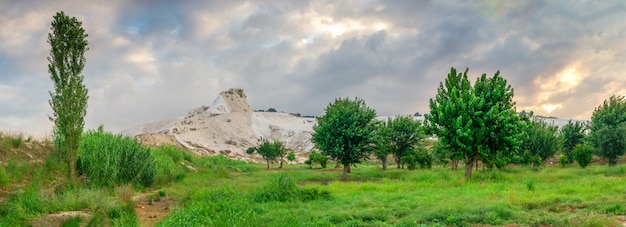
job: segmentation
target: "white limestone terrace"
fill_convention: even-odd
[[[259,144],[263,139],[284,141],[287,148],[295,151],[299,162],[306,160],[305,154],[314,149],[310,138],[317,119],[297,117],[286,113],[262,112],[254,112],[247,102],[245,92],[241,89],[231,89],[220,94],[209,107],[203,106],[190,110],[188,116],[150,123],[138,126],[122,131],[122,135],[133,136],[145,134],[165,134],[174,137],[180,144],[196,154],[203,155],[223,154],[231,158],[252,161],[259,161],[258,155],[250,155],[245,153],[246,149]]]

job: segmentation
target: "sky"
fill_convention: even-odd
[[[184,116],[190,109],[211,104],[220,91],[243,87],[251,107],[320,116],[327,105],[339,97],[360,97],[381,116],[429,112],[428,100],[436,95],[437,88],[453,66],[461,71],[468,68],[471,81],[484,73],[491,76],[498,70],[514,89],[517,110],[533,111],[540,115],[583,120],[590,118],[594,108],[613,95],[626,95],[626,1],[488,1],[443,0],[431,1],[401,0],[387,1],[365,0],[354,1],[312,0],[205,1],[121,0],[94,1],[0,0],[0,130],[46,136],[51,133],[53,125],[49,120],[52,111],[48,102],[53,84],[47,69],[50,47],[47,40],[53,15],[59,10],[79,19],[88,34],[89,50],[84,54],[87,60],[83,74],[89,97],[85,128],[90,129],[102,124],[106,129],[114,132],[149,122]]]

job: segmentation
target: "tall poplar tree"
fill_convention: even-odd
[[[57,151],[62,158],[67,162],[68,170],[68,177],[70,184],[76,183],[76,162],[81,136],[84,126],[84,118],[86,114],[88,95],[88,91],[83,82],[84,77],[82,73],[86,60],[84,54],[88,49],[87,35],[82,27],[82,22],[75,18],[67,15],[62,11],[55,14],[51,23],[51,28],[52,32],[48,34],[48,42],[51,46],[48,68],[51,78],[54,83],[54,90],[50,92],[51,98],[49,102],[54,112],[51,118],[55,125],[53,131],[55,141],[57,141]]]

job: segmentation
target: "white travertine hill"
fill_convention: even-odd
[[[314,149],[311,140],[312,129],[317,120],[313,118],[303,118],[284,113],[262,112],[254,112],[246,100],[246,95],[242,89],[231,89],[221,93],[209,107],[204,106],[190,110],[187,116],[183,118],[178,118],[145,124],[120,132],[128,136],[133,136],[153,134],[164,134],[174,137],[176,141],[190,151],[200,155],[222,154],[231,158],[252,161],[258,161],[260,156],[245,154],[247,148],[258,145],[262,138],[270,140],[279,140],[284,142],[287,148],[296,151],[299,163],[307,159],[304,154]]]

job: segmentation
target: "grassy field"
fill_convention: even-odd
[[[547,167],[538,169],[518,167],[504,170],[478,171],[471,181],[464,181],[463,172],[440,168],[413,171],[393,169],[382,172],[377,164],[357,165],[347,182],[338,181],[342,172],[331,169],[309,169],[303,166],[290,166],[282,170],[265,170],[261,166],[247,171],[237,172],[204,171],[190,176],[176,184],[163,189],[181,198],[181,206],[175,209],[160,225],[166,226],[183,224],[209,226],[404,226],[462,225],[581,226],[622,226],[626,212],[626,193],[625,166],[612,167],[592,166],[588,169]],[[286,194],[284,199],[263,199],[270,194]],[[289,184],[295,184],[294,193],[282,193],[280,187],[290,188]]]
[[[392,168],[384,172],[376,162],[354,166],[347,182],[340,181],[341,169],[312,169],[304,165],[286,165],[284,169],[266,169],[264,164],[250,164],[217,156],[211,157],[175,158],[176,153],[159,155],[161,159],[173,158],[173,163],[184,161],[196,170],[185,167],[186,171],[173,173],[171,180],[165,180],[150,188],[128,185],[100,188],[87,184],[74,188],[66,188],[62,170],[65,166],[45,155],[53,149],[49,142],[4,140],[0,137],[0,211],[0,226],[85,226],[344,226],[466,226],[470,225],[489,226],[497,225],[520,226],[623,226],[626,222],[626,165],[611,167],[595,164],[585,169],[574,166],[565,168],[553,167],[532,168],[513,167],[502,170],[480,170],[475,173],[472,180],[466,181],[462,170],[454,171],[439,166],[428,169],[409,170]],[[55,219],[53,215],[68,211],[77,211],[76,218]],[[27,154],[39,152],[35,159]]]

